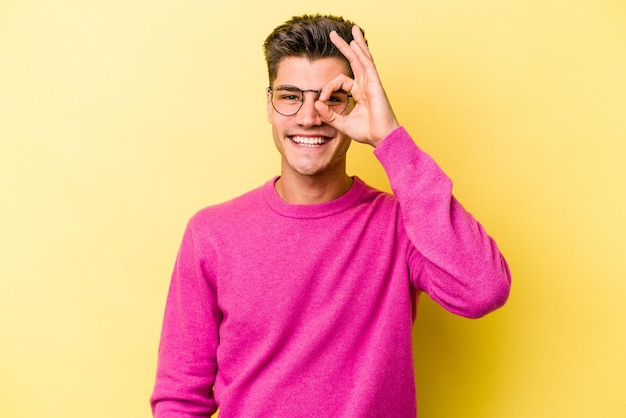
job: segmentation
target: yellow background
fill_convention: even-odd
[[[415,330],[416,365],[420,417],[433,418],[624,417],[626,411],[626,4],[623,0],[440,1],[318,1],[305,6],[295,1],[154,1],[5,0],[0,3],[0,321],[0,415],[4,417],[148,417],[163,306],[174,257],[188,217],[199,208],[242,194],[278,173],[278,161],[265,115],[266,70],[260,45],[271,29],[294,14],[318,11],[345,15],[363,25],[397,115],[419,145],[432,155],[455,181],[455,193],[498,241],[511,266],[515,282],[510,300],[504,309],[476,322],[452,316],[424,296]],[[353,146],[349,170],[380,188],[388,188],[382,169],[365,146]]]

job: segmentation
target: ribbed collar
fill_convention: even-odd
[[[352,207],[356,204],[365,192],[367,187],[362,180],[355,176],[353,177],[354,181],[349,190],[337,199],[325,203],[307,205],[301,204],[290,204],[281,199],[275,189],[275,183],[279,178],[278,176],[264,184],[262,192],[263,196],[268,206],[278,214],[286,217],[307,219],[316,218],[320,218],[334,215]]]

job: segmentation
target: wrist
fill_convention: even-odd
[[[383,130],[384,134],[381,136],[376,137],[372,138],[371,145],[375,148],[377,148],[380,144],[382,142],[401,126],[395,119],[385,130]]]

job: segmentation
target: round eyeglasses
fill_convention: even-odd
[[[271,99],[272,105],[277,112],[284,116],[291,116],[295,114],[302,108],[304,101],[305,93],[310,92],[315,93],[315,100],[318,100],[321,90],[303,90],[294,86],[282,85],[272,89],[270,86],[267,91],[271,94]],[[339,90],[332,93],[331,96],[323,102],[337,113],[341,113],[345,112],[349,104],[349,99],[353,96],[349,93],[343,90]]]

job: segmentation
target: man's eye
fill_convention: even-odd
[[[330,96],[330,98],[325,102],[329,105],[331,106],[344,105],[348,100],[348,95],[342,92],[338,92],[334,94]]]
[[[285,101],[299,101],[301,100],[299,96],[294,94],[284,94],[280,95],[279,99]]]

